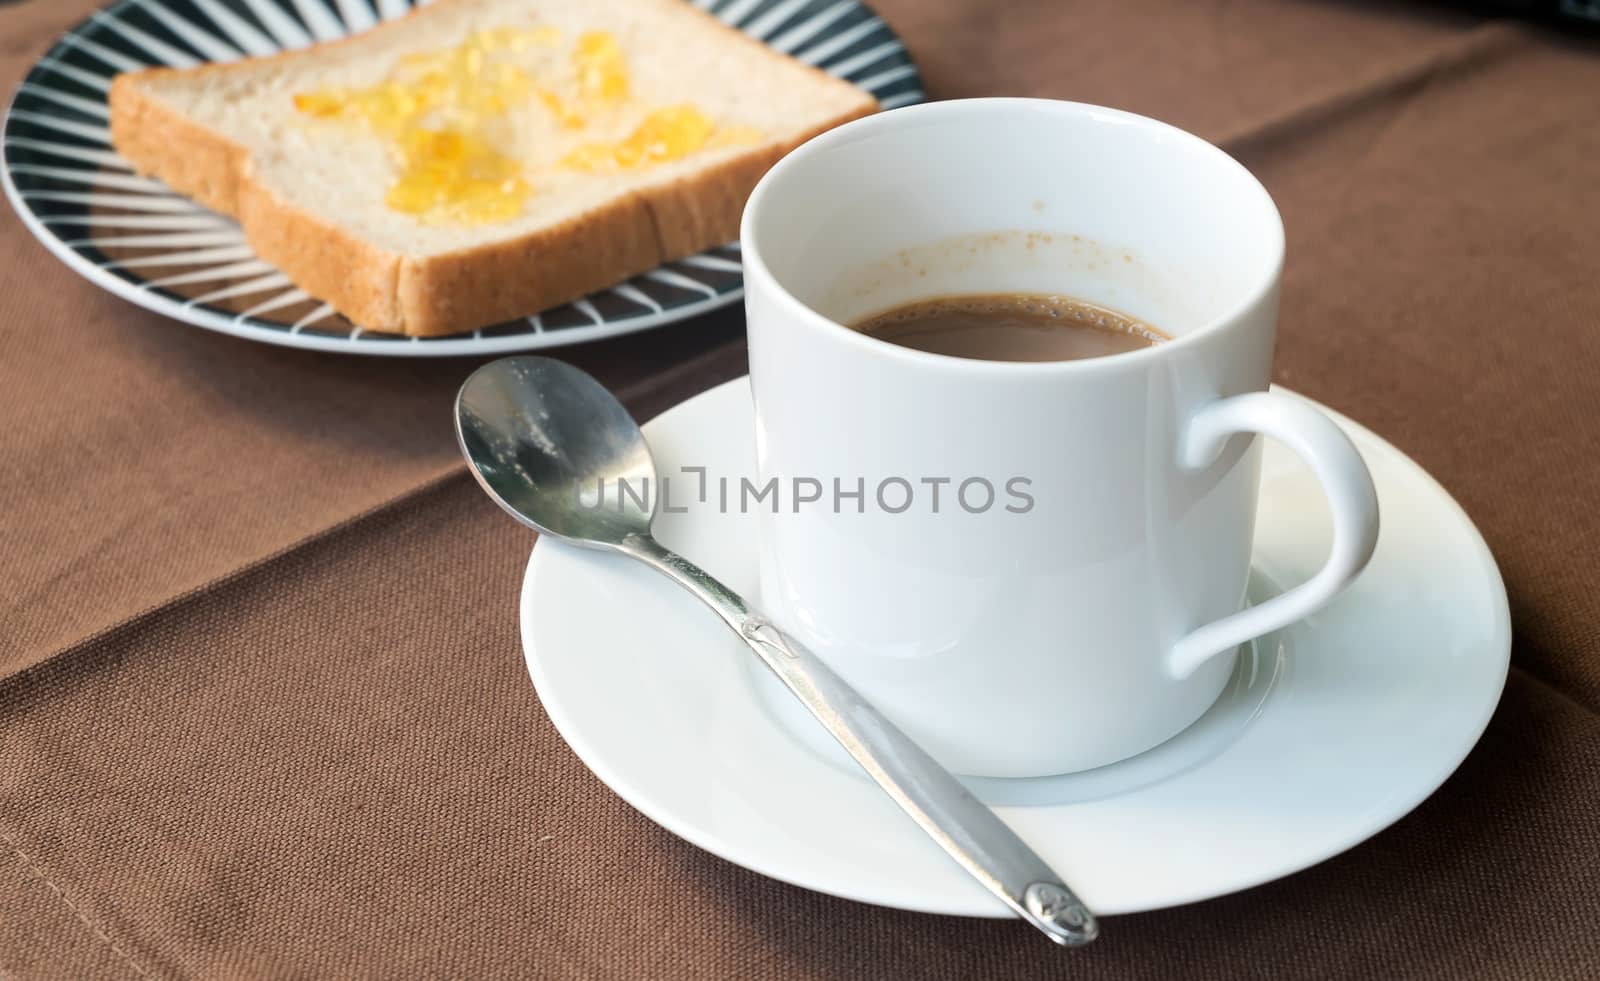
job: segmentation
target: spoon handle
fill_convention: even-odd
[[[1098,934],[1098,924],[1092,913],[1031,848],[944,768],[876,710],[812,652],[784,634],[728,587],[647,535],[635,535],[624,542],[624,550],[672,578],[714,609],[739,635],[869,775],[940,847],[1020,916],[1060,945],[1077,946],[1091,942]]]

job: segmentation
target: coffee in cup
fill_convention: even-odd
[[[852,325],[859,332],[906,348],[954,357],[1007,362],[1051,362],[1100,357],[1142,349],[1171,339],[1160,331],[1132,317],[1091,302],[1060,294],[963,294],[916,301],[873,315]]]

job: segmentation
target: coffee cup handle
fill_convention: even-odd
[[[1275,392],[1254,392],[1221,399],[1205,406],[1193,415],[1179,449],[1181,466],[1195,472],[1215,462],[1230,437],[1242,433],[1260,434],[1276,440],[1295,452],[1320,481],[1332,515],[1332,546],[1326,563],[1311,579],[1265,602],[1195,628],[1175,644],[1168,657],[1169,670],[1179,680],[1187,677],[1206,661],[1241,644],[1306,617],[1326,604],[1362,571],[1375,549],[1379,526],[1379,508],[1371,475],[1354,445],[1330,418],[1298,398]]]

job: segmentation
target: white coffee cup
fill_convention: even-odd
[[[1294,397],[1268,392],[1284,241],[1280,215],[1258,180],[1214,145],[1160,122],[1108,108],[1045,100],[986,99],[925,104],[864,118],[811,140],[774,166],[751,195],[741,224],[759,477],[784,489],[777,512],[759,506],[762,604],[780,627],[802,640],[947,767],[968,774],[1014,778],[1082,770],[1132,756],[1171,738],[1203,714],[1226,685],[1238,645],[1304,617],[1328,602],[1362,570],[1375,545],[1379,515],[1372,481],[1356,450],[1330,420]],[[946,357],[897,346],[842,326],[909,301],[951,293],[1063,293],[1133,315],[1174,337],[1172,341],[1115,356],[1049,363],[1005,363]],[[1244,609],[1259,477],[1258,434],[1281,440],[1309,465],[1325,488],[1334,528],[1331,557],[1312,580]]]

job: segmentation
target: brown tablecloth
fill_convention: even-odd
[[[1110,104],[1167,119],[1226,146],[1259,174],[1280,202],[1290,237],[1277,378],[1381,432],[1437,476],[1479,524],[1501,564],[1514,606],[1515,662],[1504,699],[1482,742],[1452,780],[1408,818],[1347,854],[1267,887],[1185,908],[1112,919],[1101,942],[1080,952],[1057,951],[1017,924],[879,910],[774,883],[685,844],[629,809],[580,765],[545,718],[521,664],[514,603],[531,538],[490,506],[457,466],[449,422],[450,395],[475,362],[374,360],[273,349],[161,320],[80,281],[0,211],[0,977],[363,975],[715,978],[1242,977],[1593,978],[1600,969],[1600,479],[1600,45],[1431,5],[1261,0],[1085,4],[880,0],[938,97],[1021,93]],[[565,353],[613,385],[642,417],[742,370],[741,318],[735,312]],[[0,8],[0,76],[8,86],[86,4],[37,0]]]

